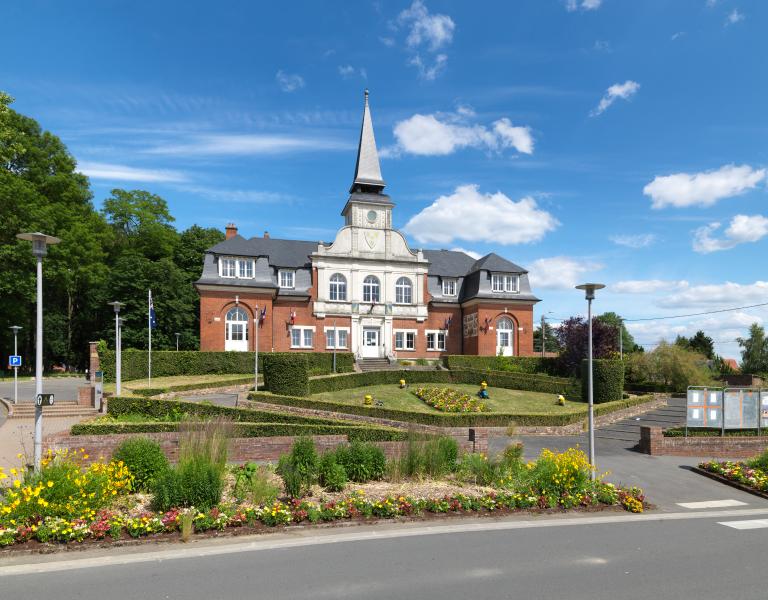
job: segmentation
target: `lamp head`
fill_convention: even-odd
[[[119,314],[121,307],[125,305],[125,304],[118,301],[108,302],[109,305],[113,306],[115,314]]]
[[[23,327],[19,326],[13,325],[15,326],[10,326],[9,329],[10,329],[15,333],[13,334],[17,334],[19,330],[23,329],[21,328]]]
[[[125,321],[125,319],[120,317],[117,320],[119,328],[120,327],[122,327],[124,325]]]
[[[585,290],[585,298],[588,300],[593,300],[595,297],[595,290],[606,288],[604,284],[596,283],[585,283],[585,284],[576,285],[576,289]]]
[[[36,257],[41,258],[47,254],[47,246],[57,244],[61,242],[61,239],[56,237],[47,235],[39,232],[33,232],[31,233],[19,233],[16,237],[23,240],[32,242],[33,248],[33,253]]]

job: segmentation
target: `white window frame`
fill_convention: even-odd
[[[434,352],[442,352],[446,350],[447,342],[447,330],[443,329],[437,330],[426,330],[425,334],[427,342],[427,351]],[[430,347],[430,336],[432,339],[432,347]]]
[[[519,293],[519,275],[515,274],[514,275],[508,274],[507,275],[501,274],[491,274],[491,283],[492,291],[496,293]]]
[[[373,304],[381,302],[381,281],[376,275],[367,275],[363,281],[363,302]],[[366,283],[369,278],[372,278],[376,282],[375,289],[373,283]],[[369,292],[367,300],[366,298],[366,288],[369,287]],[[373,293],[374,289],[376,290],[375,299]]]
[[[281,269],[278,273],[278,283],[280,288],[285,289],[295,289],[296,270],[291,270]],[[286,277],[290,275],[290,285],[284,285],[283,278],[285,274]]]
[[[394,346],[396,351],[405,351],[410,352],[415,350],[418,331],[414,329],[396,329],[393,331],[394,339]],[[412,343],[413,342],[411,347],[408,346],[408,336],[413,335]],[[398,346],[398,334],[401,334],[402,343]]]
[[[307,326],[295,325],[291,327],[291,349],[300,349],[313,348],[314,346],[315,326]],[[306,332],[311,332],[312,342],[309,346],[306,343]],[[296,345],[294,342],[294,331],[298,331],[300,345]]]
[[[442,280],[442,291],[444,296],[451,297],[457,297],[458,280],[454,278],[446,278]],[[452,288],[452,291],[449,291],[449,288]]]
[[[328,295],[329,301],[338,302],[347,302],[347,294],[348,286],[347,277],[341,273],[333,273],[329,279]],[[333,278],[339,276],[343,281],[334,281]],[[337,298],[333,298],[334,288],[336,287]],[[343,294],[338,293],[340,289],[343,290]]]
[[[413,296],[414,286],[412,281],[409,277],[401,276],[396,280],[395,287],[395,303],[398,304],[409,305],[413,304]]]
[[[255,270],[254,265],[254,260],[242,258],[237,260],[237,277],[243,279],[253,279]],[[244,269],[246,270],[246,274],[242,274]]]
[[[238,271],[237,259],[233,257],[220,257],[219,262],[219,273],[222,278],[236,278]],[[228,268],[225,271],[225,264],[229,267],[231,265],[231,274],[229,274],[230,269]]]
[[[349,327],[340,327],[326,326],[324,329],[326,341],[326,349],[348,349],[349,345],[350,329]],[[342,332],[344,335],[344,344],[336,344],[336,337],[341,338]],[[333,343],[329,343],[329,334],[335,334]]]

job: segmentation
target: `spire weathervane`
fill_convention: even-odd
[[[364,89],[364,109],[354,179],[350,192],[359,191],[371,193],[379,193],[385,188],[385,183],[382,177],[370,111],[368,100],[369,96],[369,89]]]

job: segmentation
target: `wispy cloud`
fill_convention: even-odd
[[[628,80],[623,83],[611,85],[607,90],[605,94],[601,99],[598,105],[590,114],[592,116],[597,116],[602,114],[606,110],[618,99],[628,100],[637,93],[641,85],[633,80]]]
[[[567,11],[572,12],[579,10],[587,11],[594,10],[598,9],[602,4],[602,0],[565,0],[565,6]]]
[[[350,64],[338,66],[338,72],[341,77],[345,79],[349,79],[354,77],[357,75],[364,79],[367,79],[367,70],[364,68],[356,68]]]
[[[213,201],[222,202],[263,204],[266,203],[288,203],[295,200],[291,195],[281,193],[261,190],[241,189],[230,189],[197,185],[181,185],[175,187],[184,192],[200,196]]]
[[[529,266],[529,277],[533,288],[550,289],[572,289],[583,280],[586,276],[602,269],[603,265],[595,262],[567,256],[557,256],[553,257],[537,259]]]
[[[347,150],[353,146],[348,142],[343,142],[333,138],[321,137],[305,137],[289,135],[247,134],[227,134],[194,136],[183,142],[158,145],[145,151],[148,154],[165,155],[205,156],[224,155],[263,155],[324,150]]]
[[[639,234],[631,235],[627,234],[623,235],[615,235],[610,238],[612,242],[618,245],[625,246],[630,248],[637,249],[650,246],[656,241],[656,235],[648,233],[649,234]]]
[[[394,29],[406,28],[408,32],[405,42],[406,46],[410,53],[408,64],[417,68],[421,78],[428,80],[434,80],[445,69],[448,56],[444,49],[452,43],[455,27],[455,23],[449,15],[430,13],[424,2],[420,0],[414,0],[410,7],[402,11],[398,16]],[[380,38],[388,46],[390,38]]]
[[[276,73],[276,80],[281,90],[285,92],[293,92],[304,87],[305,87],[305,82],[302,76],[295,74],[288,74],[281,70]]]
[[[170,170],[140,168],[117,164],[85,161],[80,161],[78,165],[79,171],[93,179],[113,181],[125,181],[159,183],[178,183],[188,181],[188,176],[180,171]]]
[[[719,238],[712,236],[722,226],[718,221],[697,229],[694,233],[693,246],[694,251],[703,254],[730,249],[740,244],[756,242],[768,235],[768,218],[761,215],[736,215],[731,221],[728,227],[724,232],[724,236]]]
[[[733,25],[742,21],[745,19],[745,15],[736,8],[731,12],[730,12],[726,18],[725,25]]]

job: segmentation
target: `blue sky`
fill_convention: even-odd
[[[413,247],[462,248],[481,255],[492,250],[528,268],[543,311],[559,317],[584,312],[583,299],[571,286],[586,279],[607,283],[594,308],[636,318],[683,314],[768,302],[768,281],[761,260],[768,246],[766,72],[768,3],[755,0],[538,0],[484,3],[436,1],[257,3],[248,2],[30,1],[6,5],[0,31],[0,51],[9,59],[0,64],[0,87],[16,97],[15,108],[61,136],[91,179],[97,207],[113,187],[150,190],[167,199],[180,229],[195,223],[222,228],[233,220],[242,234],[329,241],[335,235],[353,171],[364,87],[368,89],[387,191],[395,202],[394,225],[405,230]],[[705,328],[725,356],[738,356],[734,340],[750,323],[768,318],[765,308],[698,317],[636,323],[630,328],[649,349],[661,338]]]

